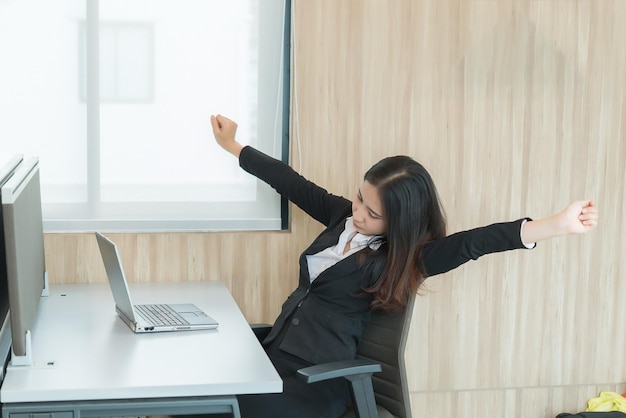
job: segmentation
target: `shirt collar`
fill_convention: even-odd
[[[375,235],[365,235],[358,232],[354,226],[353,217],[349,217],[346,219],[344,231],[341,235],[338,242],[335,250],[342,253],[344,249],[347,242],[350,241],[350,249],[360,248],[364,248],[370,243],[372,239],[376,237]],[[379,244],[377,245],[372,245],[372,248],[376,249],[381,245]]]

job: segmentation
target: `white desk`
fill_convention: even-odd
[[[218,281],[130,284],[134,303],[166,303],[193,302],[219,322],[217,330],[140,334],[135,334],[116,316],[109,285],[59,285],[51,287],[49,296],[42,298],[35,327],[32,332],[33,365],[8,368],[0,393],[4,418],[26,417],[30,413],[52,412],[55,417],[79,418],[83,416],[113,415],[140,415],[162,413],[187,413],[208,411],[210,406],[225,404],[238,417],[235,394],[281,392],[282,382],[224,284]],[[64,408],[72,410],[70,415],[59,414]]]

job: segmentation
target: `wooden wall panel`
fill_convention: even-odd
[[[626,339],[622,322],[626,315],[625,200],[626,164],[626,2],[619,0],[341,0],[295,0],[292,142],[292,165],[306,176],[338,194],[353,197],[366,169],[379,159],[391,154],[408,154],[421,161],[435,177],[448,217],[449,232],[522,216],[544,217],[562,209],[573,199],[593,198],[601,210],[601,225],[589,235],[542,242],[534,250],[491,255],[442,276],[431,278],[417,304],[407,353],[415,417],[443,417],[522,416],[552,417],[557,410],[574,412],[600,390],[624,389],[626,378]],[[163,234],[116,234],[131,280],[225,280],[250,321],[271,321],[296,282],[298,255],[321,228],[294,207],[290,232]],[[105,274],[92,236],[76,234],[46,234],[47,261],[52,282],[102,282]]]
[[[470,418],[487,417],[510,418],[530,417],[537,418],[554,418],[561,413],[574,413],[584,411],[590,398],[597,397],[600,391],[609,391],[621,393],[626,389],[626,385],[608,385],[598,386],[581,386],[541,387],[508,388],[473,391],[452,391],[412,394],[413,418],[445,417],[450,418]]]

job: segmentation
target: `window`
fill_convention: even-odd
[[[239,168],[237,160],[215,145],[210,124],[210,114],[221,113],[239,122],[237,139],[280,159],[287,155],[289,72],[289,0],[68,0],[62,1],[24,0],[0,2],[0,52],[6,65],[0,66],[0,135],[3,154],[35,155],[40,158],[44,224],[45,231],[160,231],[286,229],[286,204],[274,191]]]

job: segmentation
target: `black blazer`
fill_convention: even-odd
[[[264,344],[279,344],[280,349],[313,364],[354,358],[357,346],[370,316],[369,307],[372,297],[362,290],[372,285],[377,278],[370,275],[358,263],[358,252],[331,266],[310,283],[306,256],[317,253],[337,244],[340,235],[343,231],[346,218],[351,215],[351,201],[332,194],[304,178],[282,162],[272,158],[247,145],[242,151],[239,158],[240,166],[246,171],[264,181],[315,219],[327,227],[301,255],[298,287],[283,304],[282,310]],[[446,272],[470,260],[485,254],[513,249],[524,248],[520,235],[522,219],[514,222],[496,224],[454,234],[440,240],[428,242],[424,249],[424,264],[429,276]]]

